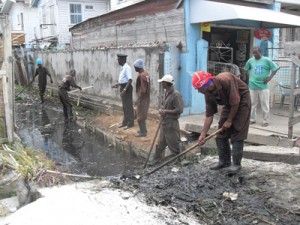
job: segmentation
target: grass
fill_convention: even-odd
[[[28,181],[32,181],[36,183],[40,186],[52,186],[61,184],[67,181],[65,177],[59,174],[51,174],[47,173],[47,170],[57,170],[56,165],[50,160],[47,157],[44,153],[36,151],[31,148],[25,148],[23,147],[17,150],[12,150],[8,145],[3,145],[0,152],[1,162],[2,160],[1,172],[2,174],[10,170],[14,170],[17,174],[16,179],[25,179]]]

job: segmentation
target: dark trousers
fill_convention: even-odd
[[[67,119],[73,119],[72,105],[70,100],[68,94],[67,90],[63,89],[64,88],[59,88],[59,91],[58,92],[60,100],[63,105],[64,118]]]
[[[123,96],[121,97],[122,101],[123,112],[124,114],[122,125],[131,126],[135,125],[134,124],[134,114],[133,101],[132,97],[133,87],[130,85]],[[126,85],[127,84],[121,84],[120,87],[120,92],[122,92]]]
[[[159,159],[163,158],[166,146],[168,146],[170,150],[173,154],[179,154],[180,152],[180,128],[179,123],[177,119],[168,119],[164,121],[163,120],[157,147],[155,154],[155,158]]]

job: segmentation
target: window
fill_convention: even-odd
[[[125,2],[127,0],[117,0],[117,3],[120,4]]]
[[[81,4],[70,4],[70,20],[71,24],[76,24],[82,22],[82,15]]]
[[[86,5],[85,8],[87,10],[93,10],[93,5]]]
[[[46,9],[45,6],[42,6],[42,23],[45,24],[46,24],[47,20],[46,22],[46,15],[47,17],[46,13]]]
[[[18,25],[20,25],[22,31],[23,30],[24,30],[23,13],[21,13],[17,15]]]

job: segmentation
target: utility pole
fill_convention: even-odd
[[[2,19],[3,41],[4,55],[4,59],[2,69],[4,70],[2,74],[3,74],[2,80],[3,84],[3,88],[4,106],[5,113],[6,131],[8,142],[13,142],[14,126],[14,80],[12,70],[12,64],[13,60],[12,55],[11,28],[10,22],[8,16],[6,16]]]

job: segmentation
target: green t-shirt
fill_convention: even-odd
[[[249,71],[249,88],[253,90],[257,90],[268,89],[269,85],[263,83],[265,79],[269,76],[271,72],[276,71],[279,67],[272,60],[267,57],[262,57],[258,60],[253,57],[248,60],[244,68],[244,70]]]

